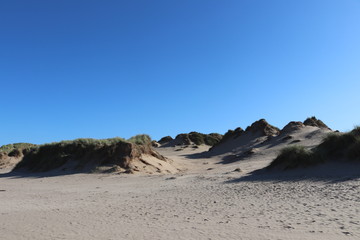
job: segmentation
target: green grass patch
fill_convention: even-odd
[[[142,134],[134,136],[129,139],[128,138],[128,142],[129,142],[140,145],[146,145],[151,144],[152,140],[150,136],[145,134]]]
[[[37,145],[29,143],[13,143],[15,144],[10,144],[4,145],[0,147],[0,153],[6,154],[7,155],[16,157],[20,156],[23,152],[26,152],[33,148],[37,147]]]

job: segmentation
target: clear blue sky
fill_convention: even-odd
[[[271,0],[151,0],[106,1],[78,0],[22,0],[1,0],[0,5],[0,78],[1,84],[0,145],[15,142],[43,143],[83,137],[104,138],[118,136],[126,138],[139,133],[146,133],[157,139],[169,135],[192,131],[222,133],[239,126],[244,128],[260,118],[265,118],[272,124],[281,128],[291,120],[301,120],[314,115],[321,119],[332,128],[345,131],[360,123],[360,0]]]

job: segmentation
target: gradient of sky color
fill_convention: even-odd
[[[332,128],[345,131],[360,123],[360,7],[360,0],[191,0],[109,0],[105,1],[81,0],[1,0],[0,5],[0,101],[1,105],[0,120],[1,129],[0,145],[15,142],[43,143],[83,137],[104,138],[117,136],[128,138],[135,134],[146,133],[157,139],[164,136],[193,131],[222,133],[239,126],[244,128],[260,118],[266,118],[268,122],[281,128],[291,120],[303,120],[307,117],[315,115]]]

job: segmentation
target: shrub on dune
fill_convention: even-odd
[[[196,145],[200,145],[205,144],[204,136],[205,135],[197,132],[190,132],[189,135],[189,139]]]
[[[271,163],[268,167],[269,169],[277,167],[278,168],[287,169],[301,167],[305,167],[328,161],[332,161],[355,160],[360,161],[360,127],[355,127],[352,131],[345,133],[331,133],[324,138],[321,144],[314,148],[309,150],[301,146],[295,146],[284,148],[276,158]]]
[[[351,160],[355,160],[360,161],[360,137],[357,137],[354,143],[347,149],[346,156]]]
[[[287,169],[291,169],[301,167],[307,167],[316,164],[320,163],[322,160],[315,153],[310,150],[309,150],[302,146],[290,146],[292,147],[287,147],[281,150],[280,154],[273,161],[268,167],[270,169],[274,168]]]
[[[355,142],[355,137],[353,134],[349,133],[342,134],[336,133],[332,133],[325,137],[321,144],[316,147],[316,151],[320,154],[325,158],[339,158],[343,157],[345,151],[343,151],[353,143]]]
[[[360,155],[360,127],[356,127],[351,131],[343,134],[337,133],[332,133],[325,137],[323,141],[320,145],[316,147],[316,152],[324,157],[324,158],[329,160],[334,159],[359,159]]]

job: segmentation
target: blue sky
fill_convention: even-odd
[[[1,107],[0,120],[1,126],[0,145],[15,142],[43,143],[83,137],[104,138],[117,136],[128,138],[135,134],[146,133],[157,139],[169,135],[192,131],[222,133],[239,126],[244,128],[260,118],[265,118],[272,124],[281,128],[291,120],[303,120],[307,117],[315,115],[334,129],[345,131],[360,123],[360,93],[360,0],[306,0],[302,1],[276,0],[190,0],[156,0],[100,1],[83,0],[34,1],[2,0],[0,4],[0,95]]]

